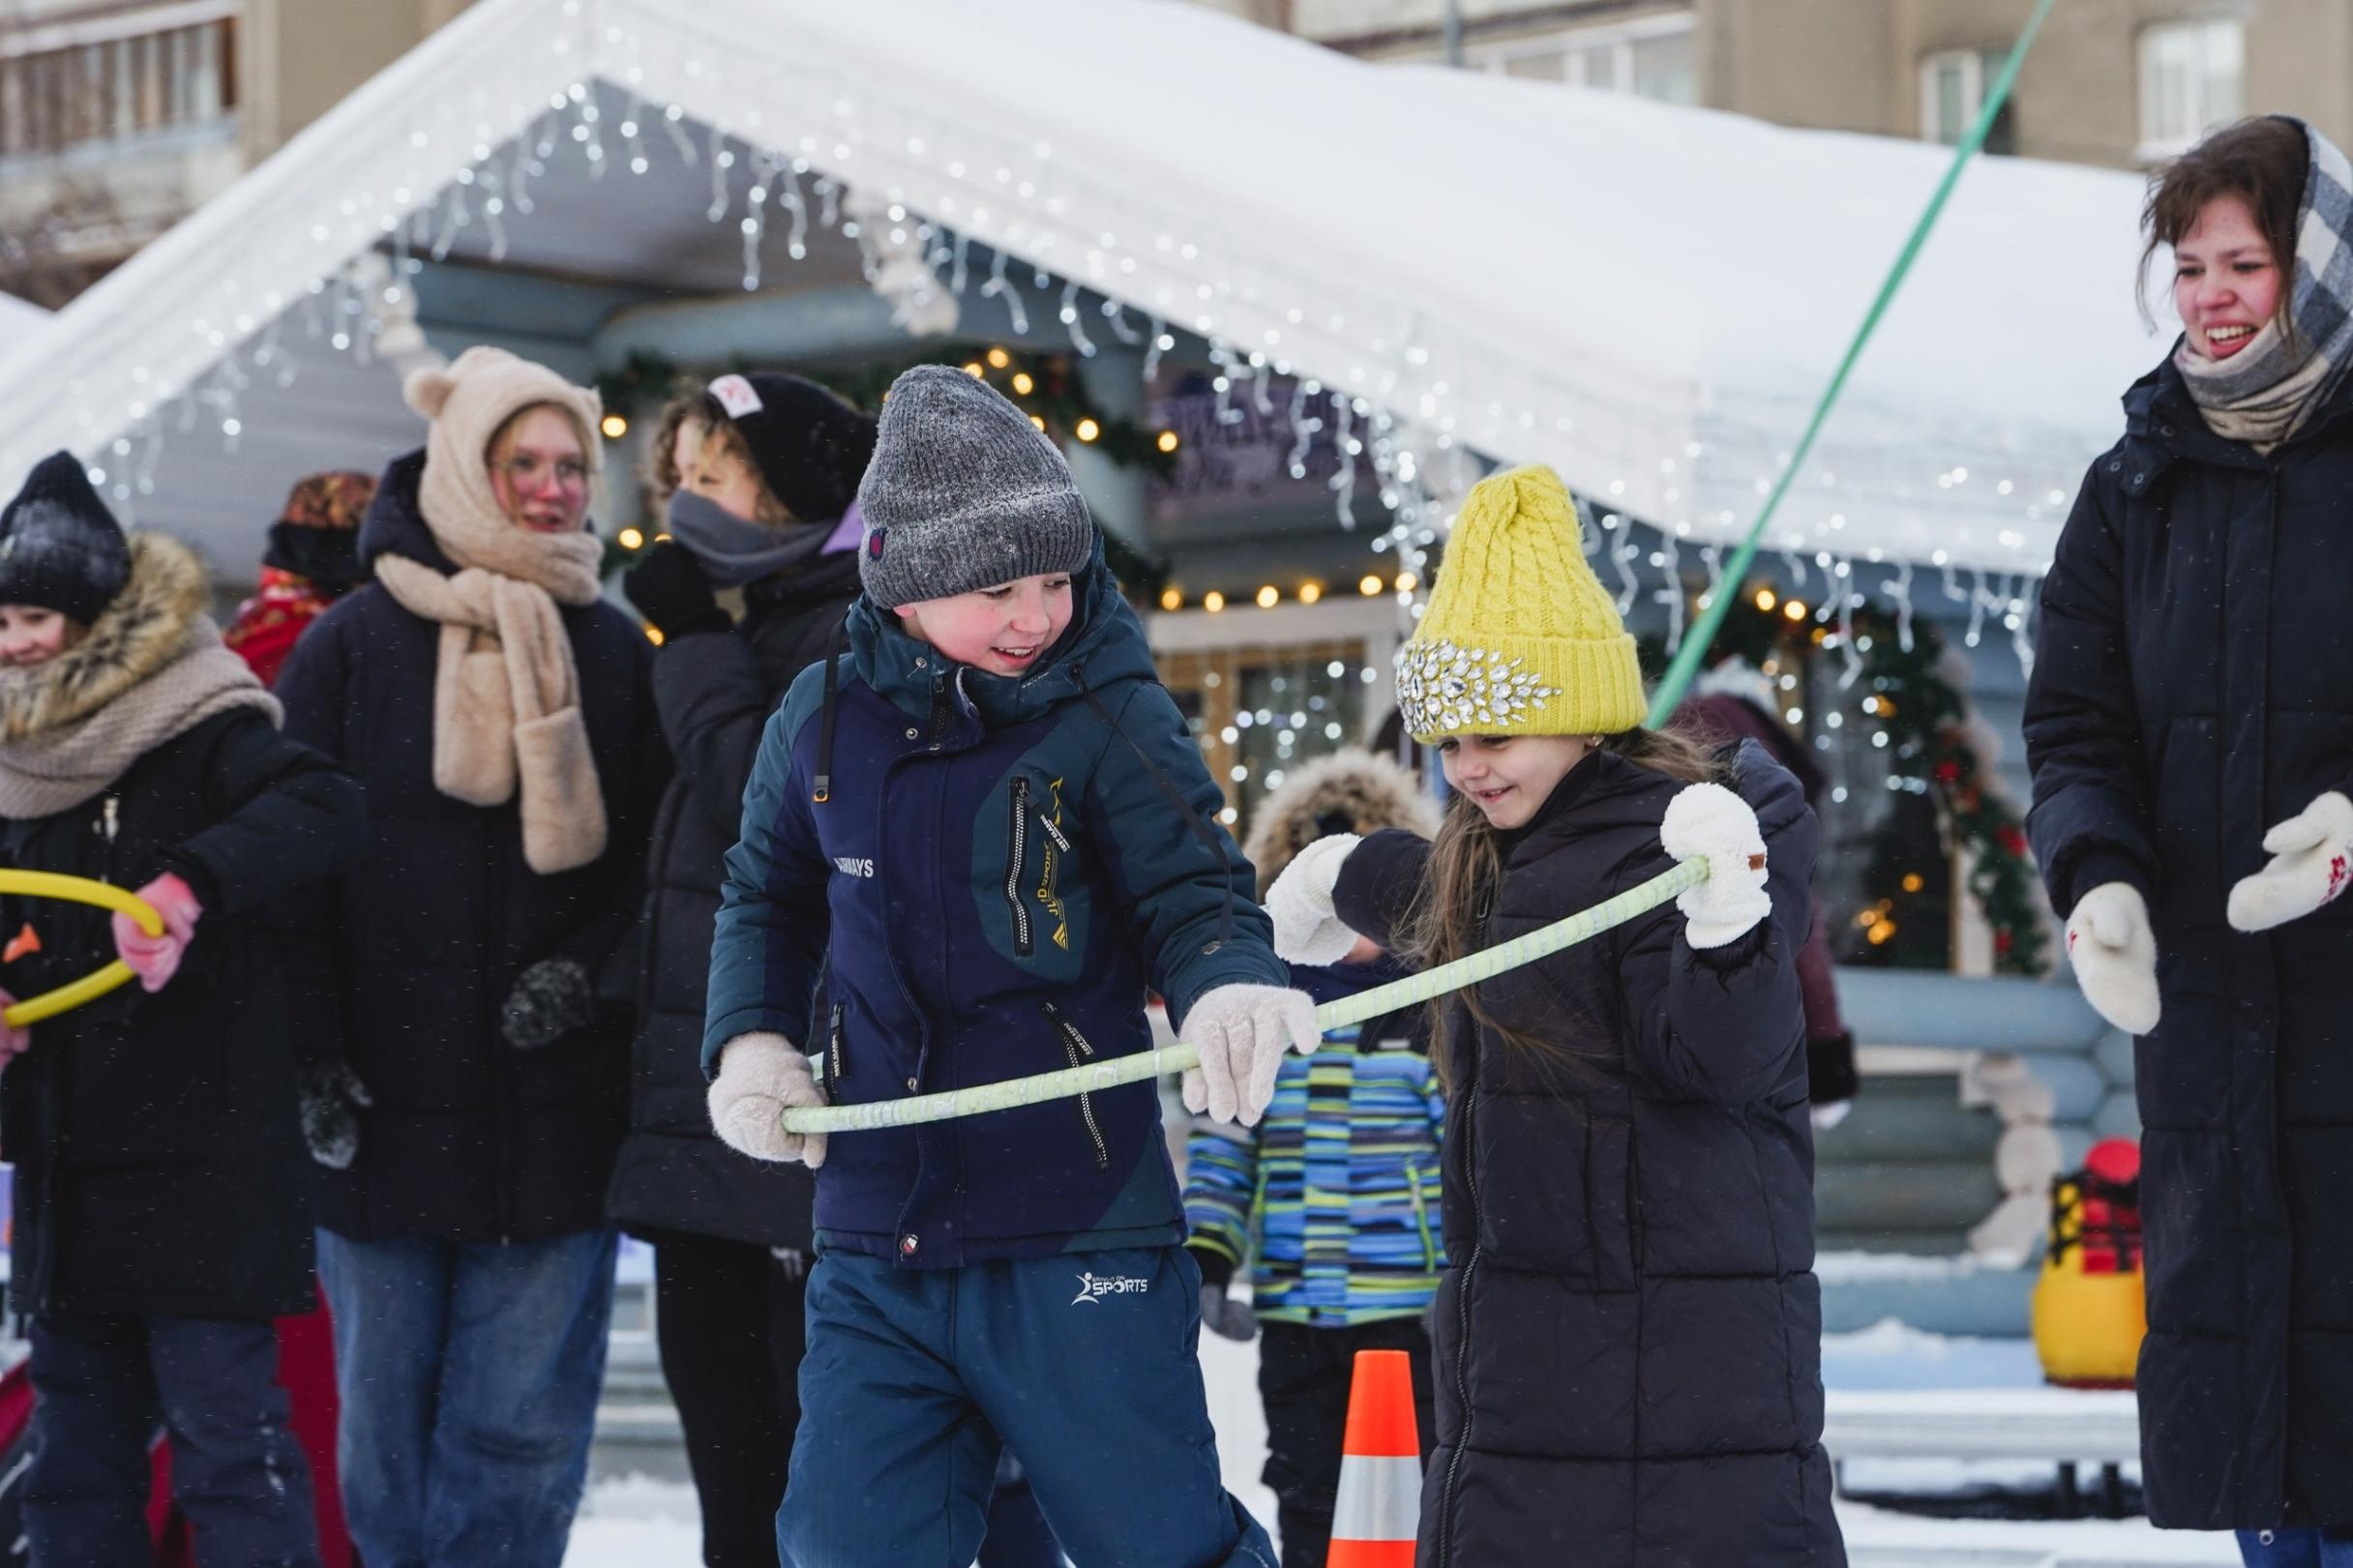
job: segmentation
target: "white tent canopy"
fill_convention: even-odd
[[[633,212],[677,205],[676,171],[632,174],[634,151],[710,128],[805,165],[805,177],[775,169],[760,221],[785,228],[784,188],[827,175],[870,198],[1071,281],[1081,303],[1112,302],[1390,410],[1416,469],[1444,488],[1451,444],[1506,460],[1552,462],[1580,491],[1701,543],[1741,534],[1950,155],[1923,145],[1773,128],[1732,116],[1437,69],[1374,67],[1192,7],[1148,0],[1033,0],[1015,12],[940,0],[851,7],[815,0],[483,0],[75,303],[31,361],[0,358],[0,475],[62,445],[90,456],[163,420],[166,403],[216,386],[236,350],[417,213],[468,212],[467,245],[530,233],[514,138],[555,141],[538,190],[596,182],[611,253],[579,255],[570,270],[592,277],[644,266]],[[2138,181],[2123,174],[1989,159],[1971,169],[1780,516],[1772,547],[2040,572],[2083,467],[2118,431],[2117,395],[2162,351],[2133,307]],[[718,235],[733,244],[752,175],[739,169]]]

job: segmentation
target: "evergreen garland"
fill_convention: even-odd
[[[1908,652],[1895,616],[1871,605],[1852,613],[1856,649],[1862,663],[1847,722],[1870,721],[1887,734],[1886,756],[1890,777],[1916,782],[1931,803],[1945,843],[1971,851],[1967,887],[1991,929],[1997,972],[2029,976],[2046,975],[2051,963],[2050,937],[2036,893],[2036,872],[2018,813],[1995,787],[1971,738],[1966,698],[1938,670],[1946,644],[1933,623],[1915,621]],[[1941,866],[1926,873],[1909,868],[1918,820],[1899,801],[1877,831],[1869,873],[1866,935],[1879,962],[1948,962],[1949,955],[1922,954],[1919,940],[1944,932],[1942,915],[1924,915],[1922,902],[1948,898],[1950,879]],[[1712,650],[1719,657],[1736,655],[1759,668],[1772,660],[1790,669],[1822,654],[1838,655],[1840,632],[1818,625],[1810,614],[1795,621],[1752,585],[1727,615]]]

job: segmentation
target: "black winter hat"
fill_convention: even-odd
[[[741,434],[768,489],[802,522],[826,522],[843,517],[854,499],[876,444],[876,422],[826,388],[797,376],[773,371],[721,376],[706,388],[706,404],[732,424]]]
[[[36,465],[18,493],[0,514],[0,604],[31,605],[58,611],[86,626],[94,622],[127,583],[131,568],[128,545],[120,525],[91,485],[83,465],[70,452],[59,451]]]

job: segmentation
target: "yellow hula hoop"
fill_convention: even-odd
[[[0,869],[0,893],[61,900],[111,909],[131,916],[149,936],[163,933],[164,922],[153,906],[127,890],[99,880],[45,872]],[[118,960],[83,978],[15,1004],[0,1015],[11,1027],[22,1027],[46,1020],[108,993],[135,978],[128,965]]]

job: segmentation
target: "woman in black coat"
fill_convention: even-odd
[[[2353,854],[2353,636],[2336,594],[2353,579],[2353,176],[2341,153],[2296,121],[2268,117],[2222,131],[2162,172],[2149,204],[2150,247],[2170,246],[2185,335],[2165,363],[2126,394],[2126,435],[2086,476],[2047,577],[2025,727],[2036,790],[2029,829],[2083,990],[2109,1021],[2136,1035],[2149,1325],[2137,1371],[2150,1517],[2161,1526],[2248,1531],[2249,1561],[2313,1563],[2353,1525],[2353,1217],[2345,1158],[2353,1134],[2353,912],[2335,904]]]
[[[325,757],[278,734],[278,707],[205,617],[209,589],[192,553],[161,535],[125,540],[75,459],[61,453],[39,467],[0,522],[0,864],[134,887],[165,919],[156,937],[99,908],[11,896],[0,902],[8,942],[0,1004],[53,989],[123,957],[141,982],[4,1037],[0,1149],[16,1168],[11,1306],[30,1322],[36,1412],[22,1518],[36,1565],[146,1564],[147,1435],[159,1415],[173,1435],[177,1500],[203,1539],[209,1561],[316,1562],[308,1472],[277,1383],[272,1317],[313,1307],[311,1203],[296,1111],[291,1029],[266,918],[275,900],[332,872],[360,841],[361,794]]]
[[[815,1182],[805,1166],[754,1161],[720,1142],[711,1129],[700,1061],[706,982],[725,854],[739,834],[743,792],[765,721],[799,670],[821,657],[859,589],[855,495],[874,443],[874,422],[820,387],[794,376],[730,375],[673,406],[660,428],[652,475],[670,535],[626,575],[626,591],[664,638],[653,666],[654,696],[677,769],[655,814],[635,986],[640,1017],[632,1062],[629,1135],[618,1155],[609,1199],[613,1222],[656,1245],[657,1328],[663,1366],[679,1412],[703,1517],[703,1561],[712,1568],[777,1562],[775,1524],[800,1414],[797,1392]],[[740,619],[719,603],[740,589]]]
[[[303,932],[311,949],[297,991],[312,1067],[306,1108],[321,1164],[321,1273],[334,1317],[342,1403],[343,1483],[353,1535],[369,1562],[557,1564],[584,1478],[611,1304],[614,1241],[604,1196],[624,1125],[627,1009],[599,1005],[594,981],[632,929],[641,897],[644,844],[669,767],[650,695],[648,640],[599,594],[600,545],[585,527],[600,415],[595,396],[510,354],[479,347],[407,383],[409,403],[432,422],[426,449],[393,462],[361,527],[360,557],[372,579],[314,621],[277,683],[291,732],[345,763],[367,791],[368,841]]]
[[[1398,704],[1415,738],[1439,747],[1454,797],[1435,843],[1394,830],[1303,853],[1267,895],[1279,952],[1303,958],[1355,931],[1427,966],[1488,948],[1605,902],[1692,857],[1709,862],[1708,881],[1620,928],[1441,1000],[1433,1051],[1449,1092],[1443,1163],[1445,1274],[1434,1309],[1439,1442],[1424,1482],[1417,1560],[1425,1568],[1795,1568],[1844,1564],[1824,1449],[1803,1017],[1796,960],[1807,933],[1816,826],[1796,780],[1753,743],[1710,756],[1672,733],[1647,731],[1636,654],[1581,550],[1567,494],[1548,469],[1521,469],[1485,480],[1466,500],[1429,607],[1398,660]]]

